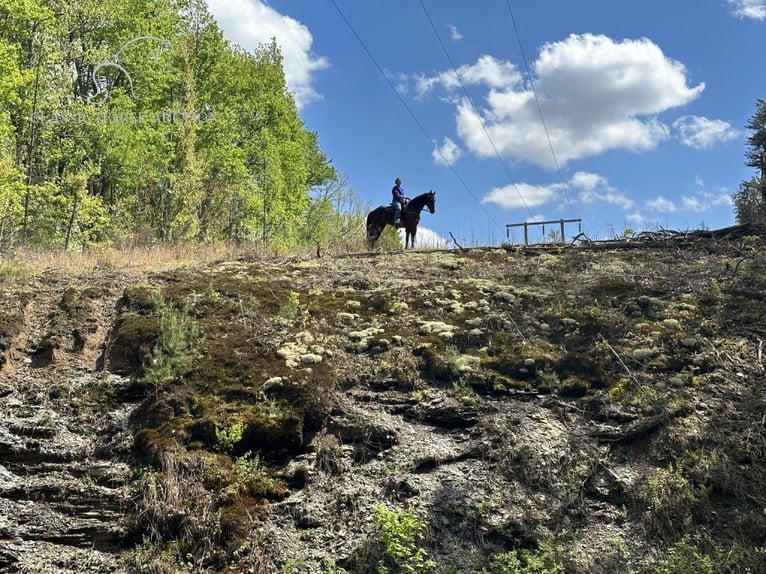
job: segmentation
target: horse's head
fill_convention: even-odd
[[[431,214],[435,213],[435,192],[430,190],[426,197],[426,206]]]

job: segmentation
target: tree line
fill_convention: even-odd
[[[0,0],[0,249],[22,245],[70,248],[97,245],[144,245],[159,241],[262,241],[285,246],[320,246],[341,242],[352,248],[362,245],[364,208],[319,146],[317,134],[305,128],[285,81],[281,54],[274,40],[250,52],[226,42],[203,0]],[[733,196],[736,219],[741,223],[766,220],[766,101],[758,100],[756,113],[749,119],[746,164],[758,170]],[[383,239],[397,244],[399,235],[392,231]]]
[[[281,54],[274,40],[249,52],[226,42],[203,0],[0,0],[0,248],[23,244],[66,247],[138,244],[160,241],[266,241],[289,246],[322,241],[331,231],[359,226],[361,206],[319,146],[317,134],[304,127],[285,81]]]
[[[745,165],[757,169],[756,173],[748,180],[741,182],[737,191],[733,196],[733,201],[737,223],[763,223],[766,219],[766,100],[760,99],[756,103],[756,112],[750,117],[746,126],[750,133],[747,139],[747,147],[745,155]]]

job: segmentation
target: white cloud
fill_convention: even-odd
[[[663,197],[664,196],[659,196],[659,197],[651,199],[646,202],[646,205],[650,210],[655,211],[670,213],[677,211],[677,208],[674,202]]]
[[[450,23],[449,27],[451,38],[452,40],[457,41],[462,40],[463,36],[462,35],[456,26]]]
[[[445,136],[443,143],[440,147],[435,147],[432,153],[433,160],[438,165],[448,166],[454,164],[459,159],[462,154],[462,151],[456,143],[451,139]]]
[[[673,128],[679,132],[679,140],[685,145],[697,149],[710,149],[715,143],[729,141],[739,137],[739,132],[733,128],[729,123],[721,120],[711,120],[704,117],[687,115],[681,117],[673,122]]]
[[[683,209],[697,213],[710,211],[718,207],[724,206],[729,207],[733,204],[730,193],[723,191],[718,193],[706,192],[698,192],[693,195],[687,196],[683,196],[681,200],[681,205]]]
[[[682,210],[697,213],[708,212],[720,207],[730,208],[732,201],[730,192],[724,189],[717,192],[698,191],[690,195],[683,195],[678,203],[661,196],[646,201],[646,207],[651,211],[667,213],[674,213]],[[702,182],[695,182],[696,185]]]
[[[492,88],[502,88],[509,85],[514,85],[521,81],[521,77],[514,64],[502,61],[487,55],[482,55],[475,64],[461,66],[455,70],[451,69],[431,77],[421,75],[414,78],[417,94],[421,97],[429,94],[433,89],[440,87],[450,90],[456,90],[462,86],[477,85],[483,85]]]
[[[312,51],[313,36],[306,26],[297,20],[279,13],[262,0],[208,0],[209,9],[227,39],[247,50],[252,51],[262,44],[270,43],[275,37],[282,54],[286,81],[289,89],[293,94],[299,108],[320,97],[312,85],[314,73],[330,66],[327,58],[314,55]]]
[[[579,200],[584,203],[607,203],[615,205],[626,211],[635,208],[635,202],[620,191],[611,186],[603,176],[593,173],[580,171],[574,174],[566,184],[557,183],[548,185],[535,185],[520,183],[492,189],[482,198],[481,203],[493,203],[505,209],[510,209],[524,207],[529,208],[536,207],[552,202],[563,203],[568,190],[575,192]]]
[[[687,104],[697,98],[704,89],[704,84],[687,86],[686,69],[681,63],[665,56],[659,47],[647,39],[615,41],[603,35],[572,35],[564,40],[544,45],[532,68],[536,77],[534,93],[512,63],[484,55],[473,65],[462,65],[457,71],[464,85],[474,84],[486,88],[485,108],[477,109],[465,98],[456,101],[457,131],[467,149],[480,156],[491,157],[497,151],[506,158],[526,161],[549,168],[555,167],[550,149],[552,144],[559,165],[581,158],[597,155],[613,149],[643,151],[651,149],[670,136],[669,128],[657,119],[656,115]],[[438,87],[453,91],[461,87],[454,72],[448,71],[431,77],[422,76],[415,78],[417,91],[422,97]],[[544,115],[546,131],[541,121],[535,91]]]
[[[570,185],[574,188],[579,190],[578,198],[585,203],[589,203],[602,202],[616,205],[625,210],[633,209],[635,206],[635,202],[617,189],[609,185],[607,179],[600,175],[587,172],[576,172],[570,180]]]
[[[521,183],[519,184],[512,184],[502,187],[492,188],[489,193],[482,198],[481,203],[493,203],[504,209],[511,209],[524,207],[529,208],[537,207],[557,199],[563,187],[561,184],[553,184],[546,186],[539,186]]]
[[[574,174],[571,179],[570,182],[573,186],[588,191],[596,190],[599,187],[607,186],[607,180],[601,175],[589,172],[580,171]]]
[[[741,18],[749,18],[757,20],[762,20],[766,19],[766,0],[727,0],[728,4],[733,6],[735,15]]]
[[[420,249],[448,249],[452,247],[452,242],[429,228],[420,226],[417,230],[416,237],[416,247]],[[398,229],[403,244],[405,241],[405,235],[406,231],[403,229]]]
[[[630,223],[635,225],[640,228],[646,228],[650,226],[650,222],[642,215],[640,211],[635,211],[626,215],[626,220]]]

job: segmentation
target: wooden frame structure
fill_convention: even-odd
[[[541,221],[526,222],[520,223],[506,224],[506,230],[507,238],[510,239],[510,229],[516,227],[524,227],[524,244],[525,246],[529,245],[528,236],[528,226],[540,225],[544,226],[546,225],[560,224],[560,232],[561,242],[565,244],[565,223],[577,223],[579,229],[581,224],[581,218],[576,219],[565,219]]]

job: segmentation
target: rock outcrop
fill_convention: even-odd
[[[675,572],[673,564],[710,565],[720,571],[764,571],[766,484],[766,376],[762,351],[766,257],[759,237],[708,237],[662,249],[566,247],[371,254],[314,260],[238,260],[142,277],[114,273],[70,275],[43,273],[32,282],[4,283],[0,316],[0,572],[80,573],[249,572],[516,572]]]

